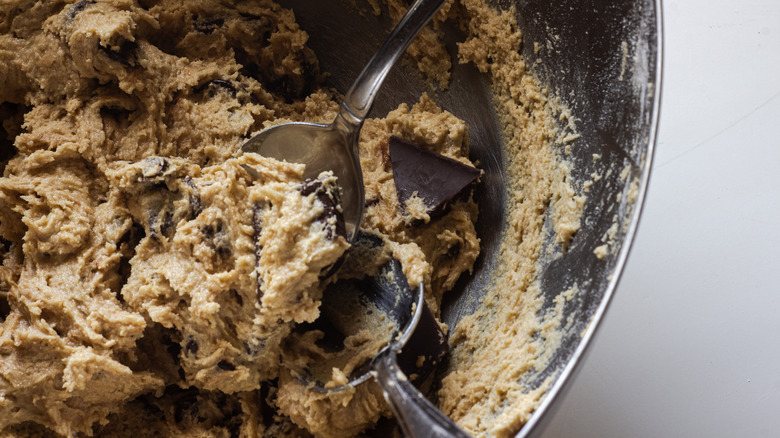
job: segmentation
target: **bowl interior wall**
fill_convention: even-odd
[[[571,143],[572,178],[574,187],[580,192],[595,171],[605,178],[590,189],[579,232],[562,257],[541,259],[540,282],[546,308],[551,308],[555,297],[576,284],[579,293],[564,306],[564,319],[573,314],[574,323],[567,327],[559,344],[548,367],[531,377],[539,384],[549,375],[558,376],[571,361],[582,340],[581,334],[589,325],[599,323],[592,317],[611,295],[610,285],[626,256],[627,235],[636,224],[636,209],[628,194],[631,181],[642,181],[650,162],[654,95],[659,84],[654,84],[658,67],[657,9],[655,1],[541,0],[493,1],[502,8],[514,7],[523,36],[523,54],[534,72],[553,96],[558,96],[573,113],[580,138]],[[436,91],[407,62],[396,66],[378,96],[371,115],[381,116],[404,102],[415,103],[422,92],[429,92],[442,107],[468,123],[472,156],[486,172],[476,194],[481,209],[477,229],[483,249],[472,276],[463,279],[445,300],[442,319],[452,328],[465,315],[473,311],[489,282],[500,242],[497,226],[505,223],[506,175],[501,143],[501,130],[492,105],[489,81],[472,66],[460,64],[453,58],[452,80],[447,92]],[[386,14],[375,16],[369,12],[361,14],[348,1],[282,0],[281,5],[295,9],[298,23],[310,34],[309,44],[319,56],[322,69],[331,73],[328,84],[344,93],[392,27]],[[613,224],[618,226],[613,249],[601,260],[593,252]],[[445,32],[450,53],[456,53],[456,44],[465,37],[453,26]],[[559,246],[550,234],[545,245]],[[628,168],[626,179],[620,174]]]

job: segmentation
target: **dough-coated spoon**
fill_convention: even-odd
[[[374,358],[353,372],[350,380],[345,386],[328,387],[321,382],[309,380],[311,390],[322,392],[341,391],[365,382],[373,377],[381,387],[384,395],[405,435],[414,438],[428,437],[445,438],[467,438],[467,434],[425,398],[402,369],[413,370],[406,372],[427,374],[433,370],[432,365],[441,360],[448,350],[446,337],[425,303],[422,285],[415,289],[410,288],[399,261],[392,259],[383,266],[378,275],[357,281],[351,280],[334,284],[335,296],[330,304],[327,297],[323,298],[323,317],[328,318],[334,312],[336,318],[360,318],[361,315],[346,315],[342,313],[344,300],[347,296],[363,303],[357,313],[378,311],[392,321],[396,328],[390,337],[387,345],[379,351]],[[424,356],[424,362],[432,367],[424,370],[418,363]],[[330,306],[339,307],[332,312]]]
[[[392,67],[423,27],[447,0],[417,0],[410,7],[385,41],[360,74],[346,94],[334,121],[327,125],[301,122],[287,123],[269,127],[247,141],[240,149],[244,152],[255,152],[264,156],[306,165],[305,178],[316,178],[321,172],[331,170],[337,178],[341,189],[342,208],[349,241],[354,240],[362,218],[364,203],[364,187],[358,152],[359,132],[381,85]]]

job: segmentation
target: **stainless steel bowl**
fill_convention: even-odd
[[[527,60],[535,60],[533,42],[544,42],[543,61],[531,69],[554,94],[561,97],[577,119],[580,137],[571,148],[573,186],[581,188],[595,170],[606,175],[607,183],[592,186],[582,219],[582,227],[564,256],[544,262],[539,278],[546,306],[553,307],[553,299],[576,283],[579,293],[564,307],[564,318],[572,314],[574,323],[566,328],[560,344],[554,345],[553,360],[535,378],[552,376],[555,380],[539,407],[517,436],[522,437],[538,435],[561,393],[581,361],[615,289],[637,227],[651,167],[660,101],[662,41],[660,0],[561,0],[553,3],[545,0],[498,0],[492,3],[503,8],[515,7],[524,42],[523,51]],[[455,65],[449,90],[435,96],[438,104],[468,122],[472,153],[487,173],[475,194],[481,206],[477,229],[484,250],[471,277],[463,280],[444,302],[443,319],[452,327],[471,310],[482,294],[494,268],[500,237],[495,225],[504,222],[505,179],[499,126],[492,106],[488,82],[472,65]],[[298,23],[311,35],[309,44],[318,54],[323,70],[332,73],[329,84],[343,93],[392,26],[386,15],[359,14],[346,1],[281,0],[282,6],[295,8]],[[402,64],[388,78],[371,114],[383,115],[403,102],[412,103],[429,87]],[[618,224],[614,249],[601,260],[593,252],[614,222]],[[448,30],[451,49],[460,36],[456,28]],[[594,163],[593,154],[601,154],[601,159]],[[628,196],[632,182],[635,196]],[[627,167],[627,178],[620,174]]]

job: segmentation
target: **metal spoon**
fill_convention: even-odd
[[[401,368],[398,363],[414,364],[420,356],[426,356],[426,361],[441,359],[447,352],[446,337],[425,304],[422,284],[413,291],[409,286],[398,260],[392,259],[380,270],[379,275],[362,280],[336,283],[332,303],[327,303],[327,297],[323,298],[323,317],[328,318],[329,306],[342,307],[334,310],[337,318],[353,317],[358,319],[361,315],[344,315],[342,302],[346,295],[361,302],[361,312],[379,311],[396,324],[396,328],[388,343],[371,361],[352,373],[352,378],[345,386],[327,387],[320,381],[309,381],[311,390],[322,392],[341,391],[360,384],[373,377],[381,387],[384,395],[405,435],[412,438],[429,437],[469,437],[466,433],[432,404],[413,384]]]
[[[309,178],[317,177],[322,171],[331,170],[339,180],[343,213],[349,240],[353,241],[361,222],[364,204],[364,187],[358,152],[358,139],[362,124],[372,105],[378,90],[391,68],[423,27],[447,0],[416,0],[360,74],[346,94],[334,121],[328,125],[299,122],[282,124],[267,128],[246,142],[240,149],[244,152],[255,152],[265,156],[288,161],[307,164],[304,177]]]

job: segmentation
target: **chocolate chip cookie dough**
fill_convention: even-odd
[[[21,1],[0,4],[0,135],[0,436],[268,436],[301,435],[344,436],[368,429],[389,410],[373,383],[334,398],[315,396],[290,371],[295,349],[285,349],[303,323],[317,319],[323,289],[339,279],[371,274],[381,259],[351,263],[338,198],[337,182],[329,173],[304,181],[302,166],[248,154],[232,157],[242,143],[265,126],[288,121],[328,122],[334,118],[340,96],[325,87],[315,54],[306,46],[307,36],[295,23],[293,13],[271,2],[83,0],[77,2]],[[479,252],[476,205],[467,195],[433,216],[411,216],[398,201],[388,149],[391,134],[470,166],[466,124],[424,95],[413,105],[403,105],[382,119],[367,120],[359,144],[368,195],[363,230],[378,238],[381,258],[398,258],[412,287],[424,283],[427,305],[438,315],[441,298],[473,264]]]

